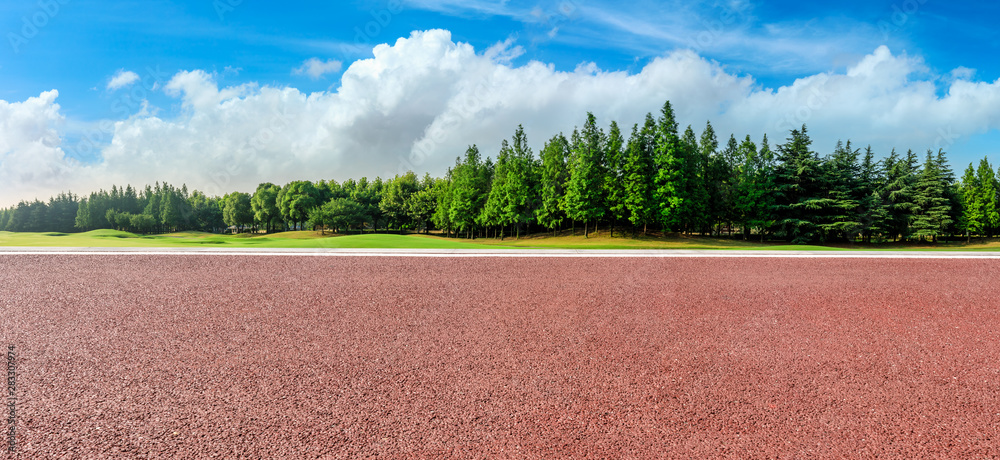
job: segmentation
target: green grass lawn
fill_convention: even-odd
[[[612,238],[606,230],[585,238],[580,231],[575,235],[567,231],[554,236],[550,234],[537,234],[517,239],[478,238],[474,240],[451,238],[435,235],[418,235],[370,234],[342,236],[309,231],[284,232],[273,234],[253,234],[223,235],[199,232],[182,232],[159,235],[140,235],[112,230],[97,230],[83,233],[22,233],[0,232],[0,246],[53,247],[213,247],[240,248],[252,247],[265,248],[404,248],[427,249],[539,248],[552,249],[729,249],[752,250],[834,250],[981,251],[1000,251],[1000,240],[975,240],[971,243],[909,244],[811,246],[752,242],[718,238],[687,236],[660,237],[618,234]]]
[[[0,246],[65,247],[216,247],[239,248],[253,247],[268,248],[440,248],[444,249],[465,248],[482,248],[482,245],[462,240],[420,235],[371,234],[344,236],[322,235],[318,232],[305,231],[255,235],[222,235],[198,232],[183,232],[159,235],[141,235],[111,230],[97,230],[88,232],[68,234],[52,233],[22,233],[0,232]]]

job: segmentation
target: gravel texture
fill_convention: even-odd
[[[512,259],[363,257],[0,255],[0,344],[17,346],[17,441],[21,458],[353,458],[370,456],[484,458],[623,457],[1000,457],[1000,272],[1000,262],[984,260],[797,259]]]

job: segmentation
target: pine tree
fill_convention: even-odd
[[[981,193],[979,181],[972,163],[970,163],[965,172],[962,178],[961,185],[961,194],[963,202],[963,217],[962,222],[967,237],[967,241],[971,243],[971,237],[974,233],[979,235],[984,234],[985,220],[982,207],[979,198]]]
[[[739,145],[732,134],[725,148],[721,151],[710,157],[707,169],[710,185],[709,189],[713,192],[711,222],[721,229],[724,225],[731,229],[735,214],[734,204],[735,170],[735,166],[738,162],[739,152]]]
[[[176,230],[180,228],[182,219],[181,208],[181,198],[176,194],[172,188],[165,187],[163,198],[161,202],[162,207],[161,210],[160,221],[168,231],[172,230]]]
[[[608,217],[610,221],[610,234],[613,238],[615,224],[626,219],[628,215],[625,186],[623,181],[624,175],[625,152],[623,150],[625,143],[618,124],[612,120],[609,130],[605,151],[606,166],[605,183],[605,193],[607,200]]]
[[[874,235],[883,235],[887,232],[888,208],[880,193],[884,180],[879,170],[879,164],[874,159],[874,154],[870,145],[866,148],[860,168],[858,210],[855,217],[859,223],[863,241],[870,244]]]
[[[858,210],[860,206],[859,202],[863,194],[860,184],[861,167],[858,163],[859,149],[852,149],[850,141],[845,145],[838,140],[836,147],[825,168],[826,173],[825,184],[828,200],[825,204],[825,214],[820,224],[827,240],[835,238],[850,239],[859,234],[864,226],[859,219]]]
[[[585,237],[589,236],[589,222],[598,220],[605,214],[604,183],[601,165],[605,141],[603,134],[596,124],[596,119],[592,113],[588,113],[586,122],[582,131],[575,137],[570,165],[570,176],[566,187],[565,208],[569,217],[575,221],[583,221],[585,225]]]
[[[451,207],[448,218],[458,231],[463,232],[471,239],[478,218],[481,214],[489,193],[489,185],[492,180],[492,164],[482,162],[478,148],[474,144],[467,149],[464,163],[459,160],[452,172],[453,177]]]
[[[885,161],[886,181],[882,194],[888,205],[889,217],[887,226],[895,242],[897,238],[909,238],[911,231],[911,225],[916,209],[914,201],[917,163],[916,156],[912,151],[908,151],[906,159],[899,159],[894,150]]]
[[[519,238],[521,227],[526,226],[530,231],[530,225],[535,221],[534,214],[535,209],[538,205],[537,200],[538,177],[539,171],[533,153],[528,145],[523,126],[519,125],[512,140],[511,170],[508,178],[507,191],[508,195],[505,205],[505,214],[511,216],[516,228],[516,237]]]
[[[977,173],[977,178],[979,182],[979,204],[982,214],[983,230],[987,237],[992,237],[1000,221],[1000,212],[998,212],[997,199],[997,180],[992,168],[987,159],[985,157],[980,163]]]
[[[811,140],[808,136],[805,125],[800,130],[793,129],[786,143],[778,147],[778,163],[775,169],[774,204],[773,210],[776,221],[776,230],[786,239],[797,244],[819,241],[822,235],[816,219],[821,213],[825,204],[822,194],[822,171],[820,162],[816,154],[810,150]]]
[[[703,230],[707,224],[706,213],[708,206],[708,195],[705,186],[705,163],[702,157],[697,136],[689,124],[681,138],[680,145],[684,160],[682,167],[683,187],[683,195],[687,198],[680,213],[681,226],[683,231],[688,233]]]
[[[915,210],[913,222],[913,235],[921,239],[925,237],[930,237],[932,242],[936,242],[938,236],[944,234],[952,223],[950,202],[946,196],[947,187],[950,186],[931,150],[928,149],[923,169],[914,186],[914,198]]]
[[[566,159],[569,154],[569,144],[564,135],[560,134],[550,139],[541,152],[542,161],[539,188],[540,202],[535,211],[537,221],[544,227],[553,231],[560,226],[566,217],[559,204],[563,199],[565,192],[565,186],[568,176]]]
[[[770,225],[771,192],[773,185],[772,177],[773,173],[773,154],[767,144],[767,139],[765,134],[760,152],[748,135],[739,146],[739,153],[741,160],[736,170],[737,176],[734,193],[734,207],[736,220],[743,230],[744,239],[750,239],[751,229],[756,228],[761,235],[762,239],[766,228]]]
[[[714,217],[718,214],[719,193],[712,168],[713,159],[717,155],[718,145],[717,137],[714,128],[708,121],[698,144],[699,153],[697,157],[700,164],[700,180],[698,186],[701,190],[702,206],[700,210],[702,233],[713,234]]]
[[[625,209],[627,218],[634,227],[641,224],[645,235],[647,226],[652,218],[655,208],[652,192],[653,186],[652,180],[653,158],[652,140],[655,124],[651,114],[647,114],[646,124],[640,132],[638,125],[634,125],[626,150],[622,176]]]
[[[654,140],[654,180],[653,199],[657,209],[657,221],[667,230],[679,228],[684,202],[681,168],[683,159],[680,149],[680,140],[677,133],[678,128],[671,104],[668,100],[661,110],[660,116],[657,121]]]
[[[489,227],[494,226],[500,226],[500,237],[503,241],[505,228],[516,221],[516,216],[513,211],[513,207],[511,203],[511,182],[516,174],[512,150],[507,141],[503,139],[497,159],[490,189],[478,221],[482,225]]]

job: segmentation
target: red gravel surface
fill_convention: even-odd
[[[0,344],[17,346],[17,439],[20,458],[211,458],[482,457],[1000,457],[1000,275],[997,261],[865,259],[497,259],[216,256],[50,256],[0,255]]]

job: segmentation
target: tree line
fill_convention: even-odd
[[[733,134],[721,145],[710,121],[698,136],[690,125],[681,133],[669,100],[656,117],[649,113],[642,124],[634,124],[627,135],[614,121],[604,131],[589,112],[582,127],[550,138],[535,156],[520,125],[510,140],[503,140],[495,159],[483,157],[476,145],[471,145],[441,179],[409,172],[386,180],[294,181],[282,186],[262,182],[253,193],[233,192],[221,197],[159,183],[138,190],[129,185],[80,197],[67,192],[44,201],[21,202],[13,208],[0,210],[0,230],[72,232],[106,228],[141,233],[159,233],[185,230],[270,232],[308,228],[342,232],[390,229],[417,231],[439,230],[456,237],[514,237],[538,231],[581,230],[585,236],[600,226],[636,234],[650,231],[781,240],[797,243],[848,241],[873,242],[907,240],[935,241],[942,237],[994,236],[1000,229],[1000,188],[997,174],[985,157],[976,168],[971,163],[959,181],[953,174],[943,150],[927,151],[922,160],[912,151],[877,159],[871,147],[855,148],[850,141],[837,143],[829,155],[815,153],[805,125],[791,131],[784,143],[771,147],[766,135],[757,143],[748,135],[739,141]]]

